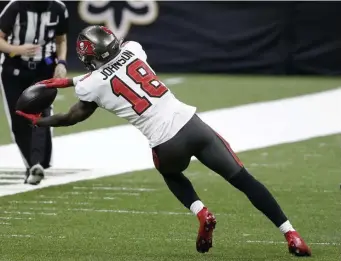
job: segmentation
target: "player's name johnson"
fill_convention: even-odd
[[[123,52],[122,53],[117,61],[111,64],[110,64],[101,71],[101,74],[105,77],[101,80],[105,80],[112,75],[121,67],[133,57],[134,57],[135,54],[132,52],[128,50],[127,50]]]

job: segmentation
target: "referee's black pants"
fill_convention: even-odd
[[[12,132],[12,139],[15,141],[19,148],[26,168],[29,168],[36,164],[41,164],[43,168],[48,168],[50,165],[52,150],[52,139],[51,128],[43,127],[32,128],[27,120],[24,118],[15,114],[15,109],[16,103],[22,92],[31,85],[39,81],[53,77],[55,65],[50,65],[42,64],[38,65],[36,69],[30,69],[26,67],[20,66],[6,65],[6,60],[1,71],[1,86],[3,97],[5,110],[9,125]],[[52,108],[49,108],[42,112],[44,116],[49,116],[52,112]]]

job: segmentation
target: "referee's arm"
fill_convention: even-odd
[[[6,36],[10,35],[13,29],[13,25],[15,24],[15,20],[17,15],[19,11],[19,6],[17,1],[10,1],[6,6],[0,14],[0,52],[6,53],[12,56],[19,55],[34,56],[39,47],[38,45],[28,44],[21,45],[21,46],[9,44],[6,40]]]
[[[62,78],[66,77],[67,72],[66,67],[67,45],[67,39],[68,25],[69,17],[68,12],[66,6],[63,6],[63,7],[60,14],[60,19],[56,29],[56,50],[57,54],[58,64],[56,67],[54,75],[55,78]]]

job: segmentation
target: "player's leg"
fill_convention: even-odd
[[[182,172],[188,167],[191,157],[187,152],[185,148],[179,153],[177,148],[177,140],[173,138],[173,139],[165,143],[158,146],[152,150],[153,156],[154,164],[156,168],[163,177],[167,185],[170,190],[174,195],[186,208],[190,209],[192,203],[199,200],[199,198],[192,185],[188,178],[184,176]],[[178,144],[178,146],[183,146],[183,144]]]
[[[30,156],[31,138],[32,128],[28,124],[26,120],[19,116],[15,114],[15,109],[16,103],[22,92],[24,90],[25,80],[19,78],[19,76],[14,76],[13,73],[2,71],[1,76],[1,86],[3,97],[3,102],[6,115],[11,133],[12,139],[18,146],[22,156],[24,164],[28,170],[31,166],[30,161]]]
[[[31,151],[30,158],[32,166],[30,170],[29,175],[27,182],[31,184],[39,184],[44,177],[45,173],[44,169],[50,168],[50,163],[52,151],[52,140],[51,129],[48,127],[35,127],[32,132]],[[49,108],[45,110],[43,112],[43,116],[50,116],[51,109]]]
[[[52,136],[50,127],[37,127],[33,129],[32,134],[31,144],[30,159],[32,166],[30,170],[29,176],[27,180],[31,184],[39,184],[44,177],[45,173],[44,169],[50,168],[50,164],[52,152]],[[44,66],[37,74],[32,76],[30,85],[34,84],[39,81],[44,80],[48,78],[53,78],[54,66]],[[42,112],[44,117],[50,116],[52,112],[52,108],[47,108]]]
[[[275,199],[266,187],[252,176],[243,166],[241,162],[224,139],[213,131],[209,126],[202,122],[201,125],[198,121],[197,126],[197,133],[202,133],[204,145],[195,155],[198,159],[200,161],[209,168],[219,174],[232,185],[246,195],[252,204],[275,224],[285,236],[289,244],[289,250],[297,255],[310,255],[310,250],[304,242],[293,228],[288,219]]]
[[[193,141],[188,126],[185,126],[176,136],[166,143],[160,145],[153,149],[153,158],[156,169],[160,172],[170,190],[178,200],[198,218],[200,224],[196,244],[197,251],[203,253],[208,252],[212,245],[212,233],[216,223],[214,215],[208,211],[195,191],[190,181],[186,178],[182,172],[188,167],[192,154],[192,147]]]

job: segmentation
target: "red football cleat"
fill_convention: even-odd
[[[286,233],[285,232],[285,237],[288,243],[288,246],[289,252],[297,256],[311,256],[311,251],[310,249],[298,233],[299,232],[294,231],[290,231]]]
[[[208,210],[205,206],[197,215],[198,218],[200,223],[197,240],[196,243],[196,248],[198,252],[203,253],[208,252],[209,250],[212,246],[212,237],[213,231],[215,228],[216,223],[216,219],[214,215],[208,211]]]

